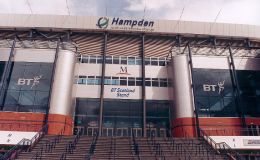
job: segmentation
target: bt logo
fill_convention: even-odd
[[[39,84],[39,81],[42,77],[42,75],[38,76],[36,76],[30,79],[20,78],[18,80],[17,84],[22,86],[25,85],[30,86],[31,84],[31,89],[35,86]]]
[[[224,90],[224,86],[225,80],[221,82],[216,83],[218,84],[216,85],[203,84],[203,91],[207,92],[211,92],[209,91],[213,92],[218,91],[218,95],[219,94]]]
[[[100,17],[98,20],[97,26],[102,29],[106,29],[108,26],[109,18],[105,17]]]

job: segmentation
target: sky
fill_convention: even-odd
[[[150,19],[182,20],[193,21],[228,23],[246,24],[255,25],[260,25],[260,0],[0,0],[0,13],[35,14],[64,15],[100,16],[135,17]]]

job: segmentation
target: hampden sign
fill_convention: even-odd
[[[153,21],[141,19],[140,20],[126,19],[115,17],[112,18],[114,19],[110,19],[107,17],[100,17],[97,22],[97,24],[98,28],[103,29],[107,29],[109,26],[109,29],[118,30],[127,30],[144,31],[154,31],[154,24],[155,22]]]

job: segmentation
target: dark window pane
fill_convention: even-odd
[[[136,65],[142,65],[142,59],[138,57],[136,57]]]
[[[95,64],[96,62],[96,56],[90,56],[89,63],[91,63]]]
[[[126,57],[122,57],[120,58],[121,60],[120,64],[127,64],[127,58]]]
[[[128,57],[128,65],[135,65],[135,57]]]
[[[135,86],[135,78],[131,77],[128,77],[128,86]]]
[[[106,64],[112,64],[112,56],[107,56],[106,59]]]
[[[113,64],[119,64],[119,57],[113,57]]]
[[[111,77],[105,77],[104,82],[105,85],[111,85]]]
[[[142,78],[136,78],[136,86],[142,86]]]
[[[102,63],[102,57],[101,56],[97,56],[97,63],[100,64]]]
[[[145,78],[145,86],[151,86],[151,79],[149,78]]]
[[[151,58],[151,65],[159,66],[158,65],[158,59],[156,58]]]
[[[86,84],[86,76],[82,76],[80,75],[78,79],[78,84]]]
[[[150,58],[145,58],[145,65],[150,65],[151,63]]]
[[[119,77],[112,77],[112,85],[119,85],[120,84],[119,79]]]
[[[84,55],[82,58],[82,63],[88,63],[89,59],[89,57],[87,56],[85,57]]]
[[[120,85],[127,85],[127,78],[125,77],[120,77]]]
[[[167,79],[160,79],[160,87],[167,87]]]
[[[155,87],[159,87],[159,82],[157,78],[152,78],[152,86]]]
[[[101,77],[99,76],[97,76],[95,81],[95,85],[100,85],[101,83]]]

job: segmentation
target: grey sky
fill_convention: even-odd
[[[260,25],[260,0],[0,0],[0,13],[9,13],[32,14],[45,14],[68,15],[68,14],[75,15],[102,16],[110,16],[133,17],[142,17],[154,19],[183,20],[198,21],[215,22],[234,23],[247,24]]]

